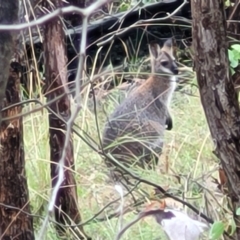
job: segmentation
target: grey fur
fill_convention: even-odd
[[[137,165],[143,168],[147,165],[150,169],[158,162],[158,158],[162,151],[165,128],[165,124],[167,124],[167,129],[172,129],[172,120],[168,108],[172,93],[175,87],[172,76],[177,73],[177,66],[174,58],[172,55],[172,47],[168,40],[161,50],[158,44],[151,44],[149,48],[150,52],[152,69],[152,75],[140,86],[133,90],[123,102],[118,106],[116,108],[109,118],[104,129],[102,141],[103,146],[106,152],[110,152],[115,158],[126,165]],[[108,167],[112,167],[112,165],[107,159],[106,163]],[[158,74],[166,74],[161,76]]]

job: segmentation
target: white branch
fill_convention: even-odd
[[[52,19],[55,17],[62,15],[66,13],[73,13],[71,12],[79,13],[84,19],[84,17],[87,18],[96,10],[98,9],[103,5],[110,1],[108,0],[98,0],[98,1],[88,7],[84,9],[78,8],[80,7],[70,6],[66,7],[57,9],[54,11],[36,20],[27,23],[12,25],[1,24],[0,26],[0,30],[11,31],[22,30],[27,28],[32,27],[43,24]]]

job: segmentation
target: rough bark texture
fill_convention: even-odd
[[[240,113],[237,98],[229,72],[229,67],[227,51],[226,30],[226,25],[224,9],[224,0],[192,0],[192,6],[193,26],[192,30],[193,36],[193,45],[195,53],[195,65],[201,98],[202,103],[215,147],[214,153],[219,158],[228,179],[228,186],[229,196],[232,202],[233,213],[238,227],[240,219],[235,215],[235,210],[240,207],[240,119]],[[237,228],[235,239],[240,239],[240,228]]]
[[[67,62],[63,28],[61,20],[59,18],[55,18],[47,23],[44,30],[44,45],[45,61],[47,92],[47,100],[50,101],[68,92],[67,83],[67,73],[66,64]],[[74,169],[73,147],[72,138],[68,145],[65,161],[66,168],[64,172],[64,180],[58,193],[54,212],[56,221],[62,224],[68,223],[69,224],[81,222],[81,217],[78,208],[78,204],[76,188],[76,184],[73,173]],[[52,187],[55,187],[57,180],[58,168],[57,164],[62,156],[62,152],[65,140],[66,125],[57,117],[49,112],[49,124],[51,156],[51,169]],[[70,118],[71,111],[70,110],[70,101],[67,94],[50,105],[50,108],[62,118],[66,121]],[[62,6],[62,0],[51,1],[56,8]],[[82,238],[84,234],[83,228],[79,228],[80,232],[75,229],[77,235]],[[51,8],[46,0],[43,5],[50,10]],[[63,229],[57,228],[59,233],[63,234]]]
[[[25,165],[23,143],[23,129],[22,118],[20,117],[14,120],[2,120],[0,131],[0,140],[1,144],[0,155],[0,239],[5,240],[13,239],[20,240],[30,240],[34,239],[32,217],[26,214],[30,213],[29,198],[27,183],[25,172]],[[18,71],[14,66],[19,65],[16,63],[12,63],[12,68],[10,70],[10,75],[7,82],[6,93],[6,97],[2,103],[2,107],[6,107],[11,105],[20,101],[20,75]],[[3,118],[11,117],[21,113],[21,106],[17,107],[14,107],[2,112]]]
[[[7,82],[7,80],[9,76],[9,67],[10,59],[12,58],[13,54],[13,44],[14,40],[13,33],[12,33],[8,31],[0,31],[0,102],[3,102],[3,100],[5,96],[5,90]],[[18,12],[19,2],[14,0],[4,1],[6,0],[0,0],[0,24],[11,24],[15,23],[18,19]],[[1,121],[1,113],[0,115],[0,123]]]
[[[5,118],[14,116],[21,113],[21,107],[13,107],[2,112],[0,122],[0,207],[0,239],[5,240],[11,239],[22,240],[30,240],[34,239],[32,217],[27,214],[30,213],[29,199],[25,169],[23,142],[23,131],[22,118],[18,118],[14,120],[2,120],[2,117]],[[16,34],[8,31],[0,31],[0,108],[8,107],[15,103],[20,102],[20,74],[18,69],[19,64],[15,62],[10,65],[10,61],[14,53],[14,48],[16,45]],[[18,13],[19,1],[13,0],[6,1],[4,0],[0,0],[0,24],[14,24],[18,19]]]

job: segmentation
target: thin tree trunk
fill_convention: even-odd
[[[0,153],[0,239],[5,239],[30,240],[34,239],[33,226],[33,220],[30,215],[29,196],[25,171],[25,164],[23,142],[23,126],[22,117],[19,117],[13,120],[2,120],[0,131],[0,140],[1,144]],[[6,97],[3,102],[2,106],[7,107],[20,102],[20,74],[16,68],[10,68],[10,75],[7,83],[6,92]],[[2,112],[3,119],[4,118],[12,117],[21,113],[22,106],[12,107]],[[12,65],[18,65],[18,63],[12,63]]]
[[[10,60],[13,56],[13,52],[14,36],[16,36],[16,34],[14,34],[9,31],[0,31],[0,101],[2,104],[4,97],[5,99],[5,92],[8,76],[9,78],[9,66]],[[18,11],[19,5],[18,1],[12,0],[7,1],[3,0],[0,0],[0,24],[12,24],[18,21]],[[0,115],[0,124],[1,122],[1,113]]]
[[[23,144],[23,128],[22,117],[19,117],[13,120],[6,120],[6,118],[15,116],[21,114],[21,106],[15,107],[9,107],[12,105],[20,102],[20,80],[19,63],[13,61],[10,68],[10,61],[13,56],[16,45],[16,34],[8,31],[0,31],[0,95],[1,109],[8,106],[9,108],[1,113],[0,128],[0,212],[0,239],[5,240],[11,239],[22,240],[30,240],[34,239],[33,226],[33,220],[30,215],[29,196],[25,171],[25,164]],[[9,24],[13,24],[17,22],[18,16],[19,1],[13,0],[0,0],[0,23]]]
[[[67,67],[66,69],[67,62],[63,26],[61,19],[55,18],[50,21],[45,25],[44,34],[44,42],[45,64],[46,73],[47,97],[48,102],[64,94],[64,96],[48,106],[59,116],[67,122],[71,115],[69,95],[67,95],[68,91],[67,82]],[[66,156],[64,162],[65,166],[64,177],[61,187],[58,192],[55,207],[54,214],[57,222],[63,224],[72,224],[81,222],[81,218],[78,206],[78,201],[76,189],[76,183],[74,177],[74,166],[73,143],[71,138],[68,144]],[[58,176],[58,166],[57,164],[61,158],[65,140],[66,130],[66,125],[60,119],[50,112],[49,113],[49,124],[51,157],[51,169],[52,187],[54,188],[56,184]],[[86,235],[81,227],[78,228],[74,228],[75,233],[81,238]],[[51,3],[57,8],[62,7],[63,1],[61,0],[56,0]],[[57,227],[58,233],[63,235],[65,229]],[[48,1],[44,1],[44,6],[50,10],[52,8],[48,5]]]
[[[229,71],[229,64],[227,51],[226,32],[226,22],[224,8],[224,0],[192,0],[191,4],[193,21],[192,33],[193,35],[193,44],[195,55],[195,65],[201,98],[202,103],[215,147],[214,153],[220,160],[228,180],[228,187],[229,195],[233,209],[233,213],[237,226],[239,225],[240,218],[236,215],[236,211],[240,206],[240,176],[239,172],[240,166],[240,113],[237,98]],[[235,239],[240,239],[240,229],[238,226],[236,233]]]

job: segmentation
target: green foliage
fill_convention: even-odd
[[[209,239],[211,240],[215,240],[219,239],[222,235],[224,231],[224,225],[222,221],[216,221],[212,226],[209,233]]]
[[[119,7],[119,12],[123,12],[128,10],[130,8],[130,4],[128,3],[122,2],[120,6]]]
[[[240,55],[240,44],[233,44],[229,50],[228,48],[228,56],[230,63],[231,71],[232,75],[235,73],[234,68],[235,68],[239,65]]]
[[[231,6],[231,4],[230,0],[225,0],[225,6],[226,8]]]
[[[240,213],[240,209],[239,207],[236,211],[236,215],[238,215],[239,217]]]

